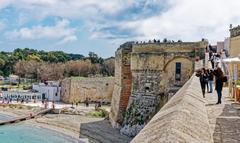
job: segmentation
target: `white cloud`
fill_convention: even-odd
[[[70,27],[69,22],[68,20],[60,20],[62,21],[58,21],[54,26],[41,26],[43,25],[34,26],[30,28],[26,27],[18,29],[19,30],[14,30],[5,34],[6,35],[8,39],[19,39],[17,38],[24,39],[32,39],[30,40],[37,39],[59,39],[63,41],[65,42],[63,43],[70,42],[78,39],[77,38],[75,35],[76,33],[76,29]]]
[[[70,35],[72,36],[68,36],[64,38],[59,42],[56,44],[60,45],[72,42],[78,40],[78,38],[74,35]]]
[[[4,8],[9,5],[14,1],[12,0],[0,0],[0,9]]]
[[[240,24],[240,13],[239,9],[240,5],[240,0],[178,0],[170,0],[171,6],[167,11],[158,15],[144,19],[129,22],[127,21],[121,26],[125,27],[130,28],[138,35],[142,35],[143,37],[154,38],[162,38],[166,37],[175,39],[192,40],[200,40],[202,37],[207,38],[211,41],[215,42],[218,40],[222,40],[229,35],[228,27],[230,23],[235,24],[235,25]]]
[[[5,7],[9,5],[13,5],[18,8],[21,9],[29,10],[33,13],[31,14],[35,14],[38,16],[42,17],[51,15],[58,16],[69,17],[67,18],[74,17],[76,18],[80,16],[85,17],[94,16],[100,14],[113,14],[125,8],[134,3],[134,0],[123,1],[121,0],[106,0],[102,1],[96,0],[48,0],[3,0],[0,4],[3,3],[2,4],[1,8]]]
[[[69,19],[82,20],[88,24],[87,27],[92,34],[92,38],[106,38],[113,37],[117,41],[125,39],[127,40],[140,39],[167,38],[175,40],[181,39],[185,41],[194,41],[199,40],[202,38],[207,38],[211,41],[215,42],[219,40],[223,40],[229,33],[228,28],[230,23],[235,25],[240,24],[240,13],[239,9],[240,5],[240,0],[124,0],[126,1],[118,0],[58,0],[0,0],[0,9],[10,4],[15,6],[19,10],[24,10],[40,19],[49,16],[57,16]],[[13,31],[7,35],[11,36],[32,39],[36,39],[41,37],[59,38],[61,37],[62,42],[67,41],[72,41],[76,40],[76,36],[74,36],[74,29],[69,28],[67,25],[63,28],[57,24],[53,27],[43,26],[37,26],[30,28],[23,28]],[[142,9],[147,11],[146,7],[152,4],[161,7],[163,6],[168,7],[162,11],[157,11],[148,17],[143,17],[139,16],[140,12],[135,14],[136,18],[132,18],[132,22],[128,19],[109,19],[104,16],[109,15],[113,16],[122,12],[126,9],[132,6],[138,6],[143,3]],[[111,25],[116,26],[116,30],[127,30],[133,33],[129,37],[119,32],[102,31],[101,27],[111,27]],[[122,15],[129,15],[127,12]],[[58,30],[57,34],[54,32]]]
[[[6,26],[4,22],[0,20],[0,31],[2,31]]]

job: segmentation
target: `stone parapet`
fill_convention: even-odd
[[[209,123],[207,115],[207,111],[205,105],[205,101],[202,97],[201,89],[199,79],[193,75],[189,81],[172,97],[150,121],[140,132],[132,141],[132,143],[165,143],[185,142],[194,143],[212,143],[213,141],[210,131]]]

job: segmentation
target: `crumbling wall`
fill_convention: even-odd
[[[128,104],[129,98],[129,97],[131,94],[132,79],[132,75],[130,66],[130,62],[132,47],[132,43],[126,43],[122,45],[121,45],[119,49],[116,51],[115,56],[115,82],[114,87],[113,96],[111,104],[111,111],[109,116],[111,122],[114,127],[119,127],[119,124],[121,124],[123,120],[123,114],[124,114]]]

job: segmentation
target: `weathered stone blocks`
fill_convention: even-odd
[[[204,100],[202,97],[201,89],[199,80],[195,75],[174,95],[174,97],[170,99],[167,104],[163,106],[163,107],[140,132],[132,141],[132,143],[176,143],[174,142],[185,143],[212,143],[213,141],[210,131],[210,128],[208,120],[207,113]]]
[[[194,61],[196,53],[204,56],[204,50],[207,45],[207,42],[187,42],[185,43],[162,43],[140,44],[127,43],[121,46],[116,53],[116,65],[120,65],[116,68],[115,79],[117,84],[115,90],[120,92],[114,92],[112,102],[112,109],[110,115],[110,119],[113,123],[117,123],[123,127],[121,131],[123,134],[127,134],[133,136],[137,134],[140,128],[142,128],[171,97],[174,91],[183,85],[192,75],[194,67]]]
[[[99,101],[106,102],[110,103],[111,102],[114,86],[114,78],[110,77],[94,78],[73,77],[71,78],[67,78],[62,81],[61,86],[61,100],[66,103],[69,103],[84,102],[87,98],[91,101]]]

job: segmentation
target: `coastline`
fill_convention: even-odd
[[[126,136],[120,134],[119,130],[117,129],[112,128],[112,127],[109,121],[103,118],[90,116],[85,113],[90,112],[88,111],[94,111],[94,109],[87,108],[89,109],[80,109],[81,112],[84,112],[85,114],[48,114],[31,119],[26,121],[20,122],[21,125],[21,123],[25,124],[29,124],[37,127],[46,129],[57,133],[62,134],[78,141],[81,143],[89,143],[87,142],[99,143],[103,142],[106,143],[119,142],[124,143],[128,143],[133,139]],[[9,106],[3,105],[5,106],[0,106],[0,114],[3,113],[1,114],[9,115],[15,117],[19,117],[24,115],[28,115],[31,111],[33,113],[38,111],[42,109],[43,108],[38,107],[34,107],[24,106],[20,108],[13,108]]]

